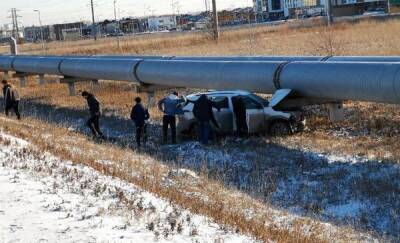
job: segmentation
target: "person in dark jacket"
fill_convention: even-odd
[[[150,117],[148,110],[144,108],[141,102],[141,98],[139,97],[138,96],[135,100],[136,104],[133,106],[130,117],[134,122],[136,127],[136,138],[137,146],[141,148],[141,139],[142,135],[145,135],[145,129],[146,129],[145,125],[145,121],[149,119]]]
[[[220,110],[218,106],[215,103],[208,99],[208,97],[204,94],[202,94],[199,98],[199,99],[194,102],[193,113],[198,123],[199,127],[200,142],[203,144],[207,145],[208,143],[210,132],[210,122],[211,120],[218,129],[219,127],[215,119],[213,113],[213,107],[218,108],[216,109]]]
[[[90,118],[87,122],[87,125],[90,129],[94,137],[103,138],[104,138],[104,136],[100,129],[99,121],[101,114],[101,107],[99,102],[94,95],[86,91],[82,91],[82,95],[87,101],[90,113]]]
[[[3,87],[3,94],[5,105],[5,112],[6,116],[8,116],[11,109],[13,109],[16,115],[19,120],[21,119],[21,116],[19,110],[19,103],[20,99],[18,91],[12,87],[12,86],[8,81],[4,80],[2,81]]]
[[[242,137],[248,134],[248,130],[246,118],[246,106],[242,96],[236,96],[232,98],[233,109],[234,113],[236,122],[237,131],[237,135],[240,137]]]
[[[171,130],[171,134],[172,142],[174,145],[176,142],[176,115],[183,114],[183,111],[181,105],[182,103],[186,102],[186,100],[183,96],[179,97],[177,92],[174,92],[169,95],[158,102],[158,109],[164,113],[163,120],[163,142],[167,144],[168,138],[168,128],[169,126]]]

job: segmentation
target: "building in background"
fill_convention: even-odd
[[[62,35],[63,41],[74,41],[79,40],[81,39],[83,35],[82,34],[82,28],[74,28],[72,29],[63,29],[62,31]]]
[[[333,16],[346,16],[359,15],[367,13],[368,11],[372,12],[376,12],[376,10],[383,12],[387,11],[387,1],[365,0],[331,0],[332,4],[332,12]]]
[[[65,39],[63,35],[63,30],[78,29],[84,29],[87,25],[87,23],[82,21],[82,22],[65,23],[61,24],[56,24],[53,26],[54,28],[55,39],[58,40],[63,40]]]
[[[318,16],[325,15],[326,11],[324,2],[321,2],[321,0],[285,0],[286,17],[293,18],[302,18]]]
[[[268,3],[268,14],[269,20],[275,20],[284,19],[284,18],[289,16],[289,12],[287,8],[285,8],[285,0],[269,0]]]
[[[12,35],[12,26],[9,24],[5,24],[1,27],[0,28],[0,37],[11,37]]]
[[[141,24],[141,23],[140,19],[136,18],[125,18],[119,21],[119,28],[123,33],[127,34],[131,33],[135,33],[144,31],[146,30],[142,27],[146,27]]]
[[[260,20],[261,19],[257,18],[257,13],[253,10],[255,9],[248,7],[250,8],[239,8],[231,10],[224,10],[218,13],[219,22],[221,26],[237,25],[242,24],[246,24],[259,22]]]
[[[0,28],[0,37],[9,37],[13,36],[14,33],[15,35],[15,30],[14,32],[13,27],[11,24],[5,24],[1,27]],[[23,27],[20,26],[19,31],[17,35],[19,40],[22,40],[24,38],[24,34]]]
[[[148,20],[148,27],[150,31],[158,31],[169,30],[173,30],[177,28],[177,25],[176,16],[167,15],[165,16],[161,16],[149,17]]]
[[[259,21],[270,21],[282,19],[286,16],[288,16],[288,12],[286,8],[285,7],[285,0],[253,0],[253,6],[254,10],[257,14],[257,19],[259,19]]]
[[[55,37],[54,27],[51,25],[47,25],[45,26],[35,26],[27,27],[23,28],[24,32],[24,37],[26,41],[31,42],[39,42],[43,40],[47,42],[54,40],[55,40],[56,36]]]
[[[257,21],[259,22],[263,22],[268,20],[268,0],[253,0],[253,7],[255,14],[256,12],[257,17]]]

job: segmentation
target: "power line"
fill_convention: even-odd
[[[23,16],[19,16],[18,13],[21,10],[15,9],[17,8],[13,8],[9,11],[11,12],[11,16],[8,17],[12,19],[12,36],[17,39],[19,39],[19,23],[18,18]]]

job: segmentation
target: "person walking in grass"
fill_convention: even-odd
[[[19,105],[20,99],[18,91],[6,80],[4,80],[2,81],[3,87],[3,95],[4,99],[5,111],[6,116],[8,116],[11,109],[13,109],[16,115],[18,120],[22,119],[19,111]]]
[[[158,109],[164,113],[163,120],[163,142],[167,144],[168,138],[168,127],[170,127],[171,131],[171,138],[173,144],[176,144],[176,115],[183,114],[183,113],[182,109],[180,105],[186,101],[185,97],[182,96],[178,97],[178,93],[176,92],[172,92],[172,93],[158,102]]]
[[[82,91],[82,97],[83,97],[87,100],[88,106],[90,113],[90,119],[89,119],[86,124],[90,129],[94,137],[103,139],[105,138],[103,134],[100,129],[100,125],[99,122],[101,114],[101,107],[99,102],[94,95],[86,91]]]
[[[144,137],[146,132],[146,123],[145,123],[150,117],[148,110],[142,105],[140,97],[136,97],[135,100],[136,104],[133,106],[130,117],[134,122],[136,127],[136,142],[139,149],[141,146],[141,139],[143,138],[145,144],[146,138]]]

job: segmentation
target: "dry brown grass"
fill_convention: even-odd
[[[349,102],[344,106],[347,111],[345,121],[335,124],[330,123],[326,117],[319,116],[310,118],[308,123],[309,131],[286,139],[281,143],[296,147],[310,148],[314,151],[326,153],[339,152],[342,154],[363,156],[372,159],[395,161],[400,162],[400,144],[397,142],[400,135],[399,129],[400,125],[400,111],[398,105],[386,105],[362,102]]]
[[[115,39],[103,39],[96,42],[88,40],[73,42],[54,42],[49,44],[48,54],[73,54],[77,55],[98,54],[148,54],[171,55],[325,55],[332,54],[325,49],[317,47],[324,45],[327,39],[331,39],[335,50],[333,54],[340,55],[400,55],[400,38],[398,34],[400,30],[400,21],[396,20],[387,21],[364,21],[356,24],[340,23],[327,30],[325,26],[320,26],[309,28],[292,28],[288,25],[271,27],[265,26],[249,29],[226,30],[221,34],[221,38],[216,44],[208,35],[201,33],[149,35],[136,37],[128,37],[122,41],[122,50],[118,49]],[[41,46],[36,44],[27,44],[19,49],[24,53],[41,53]],[[329,34],[331,38],[325,38]]]

